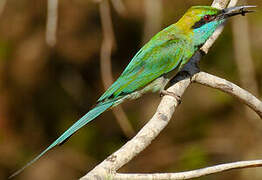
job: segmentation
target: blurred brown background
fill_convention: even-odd
[[[88,111],[104,91],[100,70],[100,49],[103,37],[99,8],[99,3],[89,0],[67,0],[59,1],[58,11],[57,37],[55,46],[48,46],[46,42],[47,0],[7,0],[0,13],[0,179],[5,179],[13,172],[30,160],[46,147],[74,122]],[[177,110],[170,124],[148,148],[120,170],[122,172],[173,172],[189,170],[215,164],[242,160],[261,159],[262,139],[262,122],[253,113],[247,112],[245,106],[236,99],[219,91],[195,84],[193,84],[186,92],[182,99],[182,103]],[[247,20],[243,17],[236,17],[227,24],[226,28],[209,53],[201,62],[200,66],[202,70],[226,79],[238,84],[259,97],[262,93],[262,8],[262,0],[253,0],[248,3],[259,6],[256,13],[247,15]],[[112,112],[108,111],[87,126],[83,128],[61,147],[56,148],[50,152],[21,174],[15,179],[76,179],[82,176],[113,152],[123,145],[129,138],[124,134]],[[210,5],[212,1],[204,0],[179,1],[169,0],[151,0],[152,4],[145,0],[127,0],[123,1],[125,8],[121,13],[119,7],[110,5],[115,38],[112,56],[113,77],[117,78],[132,57],[147,40],[157,31],[177,21],[191,5]],[[158,94],[149,94],[135,101],[124,103],[123,107],[127,117],[136,133],[147,122],[157,108],[160,99]],[[200,178],[204,180],[231,180],[262,179],[262,168],[257,169],[237,170]],[[247,4],[241,0],[238,4]],[[247,68],[252,70],[244,74]],[[247,66],[243,61],[248,59]]]

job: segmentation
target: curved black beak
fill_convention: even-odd
[[[220,15],[223,19],[237,15],[240,15],[245,16],[246,13],[256,12],[254,10],[250,10],[247,8],[254,8],[257,6],[251,5],[246,5],[244,6],[239,6],[227,8],[223,9]]]

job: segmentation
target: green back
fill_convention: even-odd
[[[188,59],[192,56],[194,52],[193,48],[188,41],[187,38],[180,33],[179,32],[175,24],[168,27],[157,34],[143,47],[140,50],[133,58],[132,60],[120,76],[104,94],[99,98],[98,102],[99,102],[124,96],[124,95],[129,94],[144,87],[155,79],[171,71],[177,67],[181,64],[183,60]]]

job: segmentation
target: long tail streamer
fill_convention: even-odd
[[[68,129],[56,140],[49,146],[37,156],[20,169],[11,175],[9,178],[10,179],[22,172],[23,170],[32,164],[40,158],[46,153],[50,150],[57,145],[63,144],[64,142],[78,130],[85,125],[94,119],[102,113],[111,107],[114,103],[114,102],[110,101],[112,102],[106,102],[99,104],[94,108],[91,110],[75,123]]]

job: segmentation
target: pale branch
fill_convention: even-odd
[[[262,167],[262,160],[252,160],[250,161],[242,161],[217,165],[200,169],[182,172],[174,173],[164,173],[144,174],[136,174],[122,173],[118,173],[112,178],[115,180],[166,180],[183,180],[201,177],[201,176],[208,175],[220,172],[228,171],[229,170],[246,168],[255,167]]]
[[[144,6],[145,18],[144,22],[145,22],[144,26],[142,43],[145,44],[152,36],[158,32],[161,28],[163,13],[163,1],[161,0],[144,0]]]
[[[233,7],[237,5],[238,1],[239,0],[231,0],[228,5],[228,7]]]
[[[1,16],[5,8],[7,0],[1,0],[0,3],[0,16]]]
[[[213,0],[212,5],[211,6],[219,9],[223,9],[223,8],[227,7],[228,4],[230,0]]]
[[[253,110],[262,118],[262,102],[253,95],[245,90],[236,85],[231,82],[213,75],[203,72],[199,72],[192,77],[192,81],[207,86],[218,89],[231,95],[236,97],[237,98],[242,102],[248,106]]]
[[[47,9],[47,15],[46,32],[46,43],[50,46],[54,46],[56,43],[57,24],[58,14],[58,0],[48,0],[47,3],[48,8]]]
[[[126,16],[127,12],[126,8],[123,2],[121,1],[123,0],[111,0],[113,6],[117,13],[122,16]]]
[[[159,105],[155,114],[144,127],[140,130],[136,136],[129,141],[123,146],[98,165],[81,179],[83,180],[94,179],[118,179],[121,175],[125,176],[125,179],[136,179],[130,174],[122,174],[115,172],[120,168],[131,160],[149,145],[168,124],[178,104],[177,100],[171,96],[164,96]],[[197,82],[203,73],[197,73],[195,66],[195,64],[200,60],[202,56],[200,52],[197,52],[190,61],[185,67],[182,71],[189,71],[189,73],[180,73],[176,78],[176,83],[166,90],[172,92],[180,96],[182,96],[184,92],[193,80]],[[188,177],[189,178],[198,177],[213,173],[224,171],[232,169],[248,167],[254,167],[261,166],[262,161],[258,160],[256,161],[249,161],[226,164],[215,166],[193,171],[179,173],[181,179]],[[239,98],[248,104],[251,108],[255,109],[258,108],[253,106],[256,104],[261,106],[261,103],[259,104],[258,100],[254,98],[250,101],[247,96],[242,96],[247,92],[240,88],[235,85],[233,88],[232,95],[237,96],[236,92],[240,92]],[[214,34],[204,46],[201,50],[206,53],[215,41],[219,34],[221,33],[223,26],[214,33]],[[229,1],[230,0],[214,0],[212,5],[219,9],[225,8]],[[153,174],[137,174],[137,179],[149,179],[155,175]],[[162,175],[162,179],[166,176],[168,180],[168,173]],[[194,176],[189,177],[189,175],[194,173]],[[212,84],[207,83],[206,85],[210,85],[212,88]],[[231,0],[235,2],[231,3],[232,4],[236,2],[235,0]],[[200,76],[195,75],[193,74],[200,74]]]

